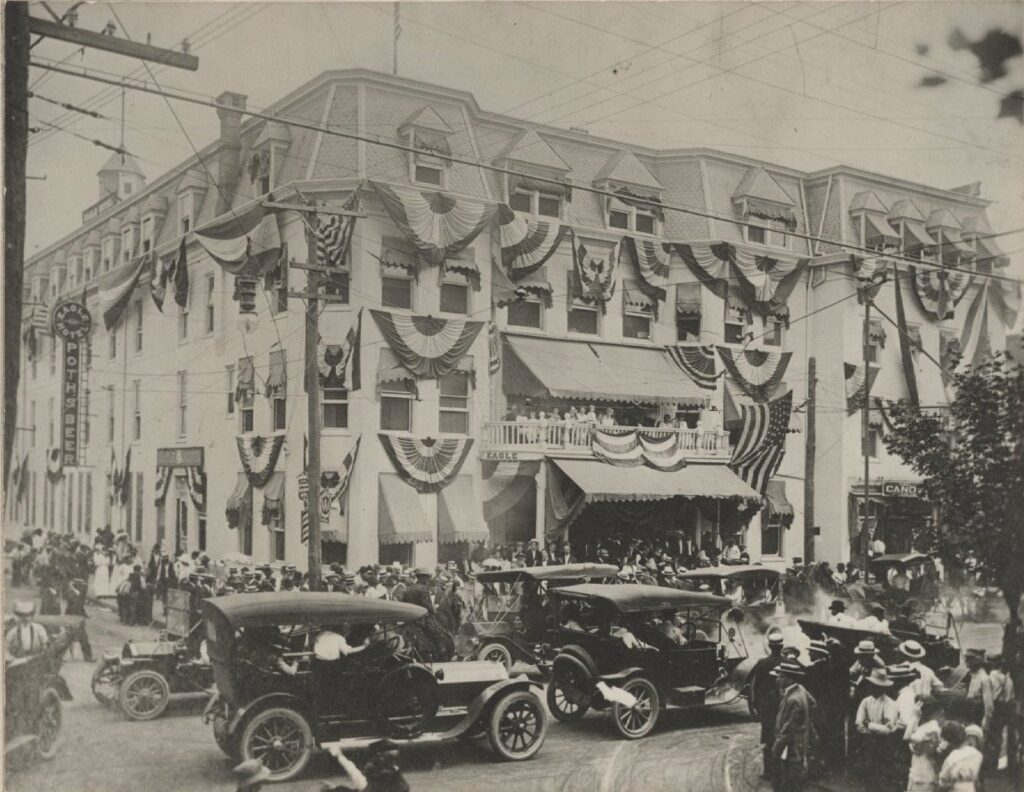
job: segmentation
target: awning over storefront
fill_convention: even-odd
[[[582,490],[586,502],[621,501],[653,501],[669,499],[673,497],[731,499],[760,503],[762,497],[738,477],[725,465],[710,465],[692,464],[675,472],[664,472],[646,467],[624,469],[594,460],[558,460],[553,463]]]
[[[791,524],[795,515],[794,509],[786,495],[786,484],[784,480],[774,479],[768,482],[766,492],[767,507],[770,515],[780,519],[787,526]]]
[[[504,390],[507,395],[620,402],[667,403],[701,405],[705,401],[701,389],[666,360],[662,349],[506,335],[504,339]]]
[[[433,540],[433,532],[426,527],[429,523],[420,505],[417,491],[404,483],[398,474],[379,474],[379,544],[398,544],[422,542],[429,542]]]
[[[247,528],[251,519],[252,506],[252,488],[245,472],[238,472],[235,488],[227,500],[225,514],[229,528]]]
[[[464,542],[485,541],[489,539],[490,533],[476,504],[479,502],[474,496],[471,476],[463,475],[457,477],[438,494],[438,543],[445,544]]]

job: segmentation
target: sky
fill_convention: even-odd
[[[1014,119],[996,119],[1001,94],[1024,86],[1024,57],[1007,61],[1007,77],[981,85],[977,59],[967,50],[953,51],[946,42],[957,27],[972,41],[997,26],[1019,35],[1024,25],[1024,3],[912,2],[739,3],[711,2],[402,2],[399,10],[398,74],[473,93],[482,109],[656,148],[706,146],[808,171],[844,164],[946,189],[980,180],[996,231],[1024,226],[1024,128]],[[154,66],[152,77],[139,61],[47,39],[31,50],[33,59],[152,79],[163,88],[213,97],[227,89],[248,95],[249,107],[264,108],[324,70],[361,67],[390,73],[393,64],[394,3],[213,3],[91,3],[78,8],[77,27],[98,31],[113,21],[120,36],[178,49],[185,38],[201,63],[197,72]],[[121,142],[121,91],[98,83],[31,68],[30,126],[43,130],[31,135],[28,163],[28,181],[27,257],[81,225],[81,211],[99,198],[96,172],[111,154],[87,141]],[[214,109],[173,102],[128,90],[124,110],[124,144],[152,180],[216,138],[218,123]],[[105,116],[99,119],[63,110],[45,99],[85,106]],[[1024,250],[1024,233],[1001,239],[1004,251]],[[938,73],[946,78],[938,88],[920,88],[921,78]],[[60,15],[70,4],[50,3]],[[1018,272],[1024,254],[1013,255]],[[37,4],[32,14],[47,16]]]

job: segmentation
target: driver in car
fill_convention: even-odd
[[[688,642],[683,629],[677,622],[680,617],[671,610],[665,610],[656,621],[657,628],[659,632],[674,644],[680,647],[686,646]]]
[[[327,629],[322,630],[317,636],[314,643],[314,655],[316,659],[324,661],[336,661],[344,657],[364,651],[370,644],[370,636],[367,635],[361,643],[354,646],[347,641],[343,634],[343,627],[337,630]]]

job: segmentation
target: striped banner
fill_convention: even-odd
[[[417,376],[436,379],[452,372],[463,355],[467,353],[485,323],[461,318],[443,319],[427,316],[409,316],[371,309],[371,313],[383,336],[405,366]]]
[[[489,373],[493,374],[497,372],[501,369],[501,345],[500,336],[496,325],[491,321],[488,330]]]
[[[353,237],[356,218],[337,215],[330,215],[318,225],[316,237],[316,249],[319,266],[342,270],[346,265],[346,258]],[[344,204],[343,209],[347,211],[357,211],[359,203],[359,191],[354,191]]]
[[[670,272],[670,253],[667,245],[655,241],[626,237],[624,241],[631,253],[640,279],[651,291],[657,300],[662,301],[666,300],[666,290],[668,285]]]
[[[738,476],[759,493],[763,494],[769,481],[777,472],[785,452],[785,442],[788,431],[792,406],[792,391],[788,391],[784,396],[767,403],[742,405],[741,410],[742,427],[739,440],[735,447],[729,466]]]
[[[735,350],[731,347],[717,346],[716,349],[726,371],[749,397],[758,402],[767,401],[783,377],[792,356],[791,352],[769,352],[759,349],[747,349]]]
[[[694,345],[677,345],[665,347],[665,351],[670,361],[686,374],[700,388],[708,390],[715,390],[717,381],[720,375],[716,370],[716,355],[714,346]]]
[[[568,227],[561,224],[517,215],[505,203],[498,206],[499,238],[501,249],[502,261],[511,279],[515,281],[532,273],[544,265],[556,250],[566,234]]]
[[[468,437],[436,439],[430,437],[422,439],[395,436],[380,433],[378,437],[387,455],[401,478],[418,491],[425,493],[438,492],[446,487],[458,474],[472,447],[474,440]]]
[[[681,469],[686,463],[679,441],[679,434],[673,431],[645,430],[595,426],[592,449],[595,456],[606,463],[621,467],[632,467],[643,465],[659,470],[668,472]]]
[[[865,394],[873,384],[878,372],[877,368],[869,367],[869,380],[870,384],[866,389],[863,365],[844,363],[845,385],[845,392],[847,404],[847,414],[852,415],[863,407]]]

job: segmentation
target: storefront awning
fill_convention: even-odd
[[[780,519],[787,526],[792,523],[795,515],[794,509],[786,495],[785,480],[773,479],[768,482],[766,492],[767,507],[770,515]]]
[[[622,468],[593,460],[559,460],[553,463],[583,491],[585,502],[624,501],[651,501],[666,500],[674,497],[730,499],[761,503],[761,496],[724,465],[692,464],[675,472],[663,472],[648,467]]]
[[[702,405],[705,400],[701,389],[668,361],[660,348],[653,348],[506,335],[504,339],[504,370],[503,385],[506,395],[652,404]]]
[[[400,544],[433,541],[433,531],[423,528],[429,524],[420,504],[417,491],[403,482],[397,474],[379,474],[379,544]]]
[[[474,497],[471,476],[463,475],[457,477],[438,494],[438,541],[441,545],[462,542],[487,541],[490,537],[490,533],[476,504],[480,501]]]

